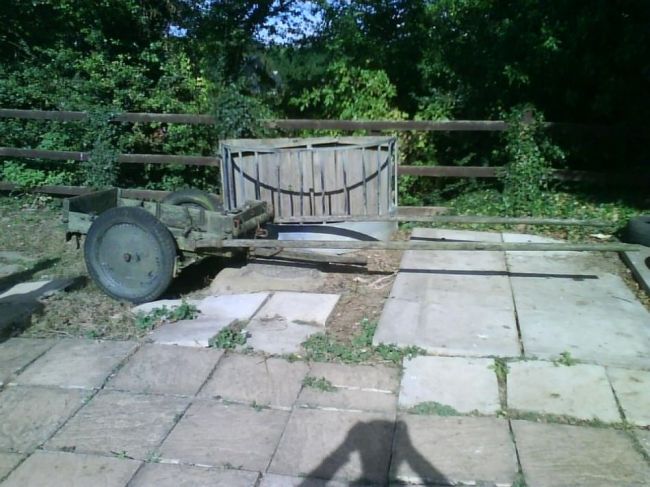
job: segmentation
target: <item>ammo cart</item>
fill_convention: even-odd
[[[224,141],[221,145],[221,172],[222,198],[196,190],[185,190],[170,194],[160,202],[125,198],[119,189],[100,191],[65,200],[64,221],[67,225],[67,239],[85,235],[84,252],[88,272],[99,287],[112,297],[137,303],[154,300],[164,292],[181,268],[207,255],[232,256],[234,252],[253,251],[262,256],[334,262],[363,263],[362,257],[333,255],[332,250],[369,249],[392,250],[572,250],[611,251],[636,250],[636,246],[620,244],[577,245],[573,244],[525,244],[470,242],[402,242],[388,241],[398,221],[602,225],[598,222],[545,219],[517,219],[473,217],[433,216],[428,212],[401,214],[397,205],[397,152],[395,139],[383,137],[344,137],[340,138],[241,140]],[[327,255],[304,250],[330,251]]]

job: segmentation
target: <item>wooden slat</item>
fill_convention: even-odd
[[[65,160],[84,161],[88,160],[88,153],[75,151],[59,151],[51,150],[29,149],[4,147],[0,147],[0,156],[28,158],[34,158],[52,160]]]
[[[161,164],[161,165],[168,164],[194,165],[199,166],[219,166],[219,159],[215,157],[176,155],[140,154],[120,154],[117,158],[117,163]]]

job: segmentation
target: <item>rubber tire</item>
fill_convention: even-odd
[[[92,223],[84,243],[84,257],[87,269],[94,282],[108,295],[118,300],[124,300],[139,304],[157,299],[169,286],[173,278],[177,248],[175,240],[167,228],[159,220],[142,208],[134,207],[115,207],[104,212]],[[158,264],[160,271],[151,281],[151,285],[140,289],[129,289],[113,279],[109,273],[102,268],[99,252],[99,247],[103,238],[112,227],[121,224],[126,224],[138,227],[152,237],[156,243],[160,254]]]
[[[162,200],[162,203],[180,206],[185,206],[202,208],[208,211],[212,211],[219,212],[223,211],[223,206],[221,200],[214,195],[207,192],[196,189],[186,189],[171,193]]]
[[[623,237],[624,241],[643,245],[650,247],[650,216],[646,215],[647,216],[641,216],[630,219],[624,232]]]

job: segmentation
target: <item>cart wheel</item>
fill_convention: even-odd
[[[142,208],[132,207],[116,207],[103,212],[93,223],[89,230],[84,246],[85,260],[88,272],[101,289],[114,298],[139,303],[150,301],[159,297],[167,288],[172,281],[176,255],[176,246],[174,238],[166,227],[157,219]]]
[[[185,206],[195,208],[201,208],[210,211],[215,211],[219,212],[223,210],[223,206],[221,200],[214,195],[207,192],[195,189],[185,189],[170,194],[161,201],[164,203],[179,206]]]
[[[630,243],[636,243],[650,247],[650,215],[648,215],[635,217],[630,219],[624,231],[623,240]]]

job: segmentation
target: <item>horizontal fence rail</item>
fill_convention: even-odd
[[[377,132],[382,131],[433,131],[456,132],[502,132],[508,129],[506,121],[467,121],[463,120],[445,121],[430,121],[408,120],[395,121],[286,119],[267,119],[260,122],[269,128],[285,130],[332,130]],[[503,168],[476,166],[419,166],[403,165],[398,167],[398,175],[440,178],[499,178]],[[552,173],[553,180],[600,183],[642,187],[650,186],[650,173],[596,173],[585,171],[557,170]],[[111,120],[116,122],[133,123],[171,123],[201,125],[212,125],[216,123],[214,116],[202,114],[129,113],[114,113]],[[221,158],[208,156],[156,154],[119,154],[116,162],[124,164],[171,164],[201,166],[219,166]],[[0,147],[0,156],[37,159],[86,162],[90,159],[90,152],[6,147]],[[66,122],[82,122],[88,120],[90,113],[81,111],[59,111],[8,109],[0,109],[0,118],[10,118],[28,120],[44,120]],[[558,123],[546,123],[550,127],[587,129],[602,132],[608,127]],[[8,183],[0,183],[0,190],[17,187]],[[50,186],[51,194],[58,194]],[[647,128],[640,128],[644,134]]]

